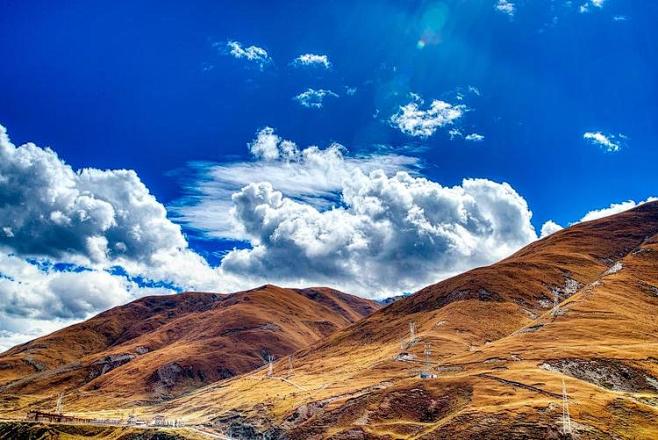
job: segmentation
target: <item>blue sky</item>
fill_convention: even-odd
[[[111,174],[112,185],[127,181],[154,197],[152,210],[125,226],[98,226],[103,234],[57,223],[61,211],[45,202],[29,212],[47,211],[50,220],[35,230],[6,219],[5,255],[28,262],[35,258],[92,269],[67,273],[96,273],[119,292],[115,301],[73,300],[58,317],[39,314],[39,301],[18,311],[22,293],[16,286],[0,287],[5,313],[15,324],[6,333],[23,335],[27,320],[67,322],[162,286],[231,288],[260,282],[321,283],[356,289],[376,284],[365,296],[393,294],[500,257],[497,252],[473,252],[475,246],[510,251],[535,238],[547,220],[566,227],[591,211],[630,200],[639,202],[657,194],[658,44],[654,32],[658,3],[626,0],[474,0],[390,2],[159,2],[0,1],[0,120],[15,147],[33,141],[39,148],[50,147],[71,169],[134,170],[135,176]],[[231,255],[218,282],[178,279],[154,262],[155,251],[131,252],[126,236],[153,215],[162,220],[153,228],[193,259],[199,254],[209,262],[199,272],[216,269],[225,255]],[[402,199],[412,197],[403,219],[424,211],[428,218],[408,237],[397,216],[385,220],[392,231],[384,231],[370,203],[394,213],[397,206],[381,186],[405,187]],[[417,255],[460,262],[423,268],[415,283],[357,279],[362,271],[403,273],[409,269],[401,262]],[[126,201],[88,176],[70,184],[119,211]],[[447,205],[458,215],[474,212],[473,219],[445,220],[446,207],[427,200],[428,194],[457,186],[466,196]],[[399,170],[444,189],[415,180],[383,180],[368,174],[381,168],[388,179]],[[304,240],[308,234],[348,244],[327,249]],[[39,246],[15,244],[21,233],[42,239]],[[48,284],[63,271],[36,267]],[[283,139],[295,143],[295,159],[283,157]],[[257,219],[256,199],[275,214]],[[130,273],[115,287],[116,270],[117,264]],[[388,240],[393,248],[375,252],[372,244]],[[11,279],[10,263],[0,261],[0,273]],[[435,238],[447,227],[454,235],[446,242]],[[241,191],[248,184],[266,182],[272,186]],[[293,60],[304,54],[318,55],[308,63]],[[318,219],[300,230],[299,217]],[[350,253],[366,242],[369,255]],[[237,205],[244,208],[237,221],[229,211]],[[367,262],[350,268],[339,262],[353,260]],[[304,149],[312,144],[320,147],[320,156]],[[277,206],[276,191],[281,191],[285,207]],[[51,288],[43,294],[62,301]],[[346,212],[325,215],[332,207]],[[462,180],[482,179],[470,186]],[[290,233],[292,245],[280,237]],[[262,254],[248,253],[260,245]],[[1,216],[17,215],[7,208]],[[347,231],[330,225],[350,225]],[[182,224],[182,237],[173,231]],[[130,204],[131,213],[143,205]]]

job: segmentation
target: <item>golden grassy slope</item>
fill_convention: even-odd
[[[140,429],[128,427],[107,427],[76,425],[45,425],[37,423],[17,422],[0,422],[0,440],[122,440],[208,440],[208,437],[187,429]]]
[[[326,288],[288,289],[269,285],[250,291],[227,295],[195,293],[145,298],[109,311],[87,321],[15,348],[0,356],[0,408],[23,413],[31,406],[52,410],[56,396],[61,392],[65,393],[64,404],[69,411],[89,408],[124,410],[128,407],[167,399],[205,384],[261,367],[267,354],[273,354],[277,359],[314,342],[370,313],[378,307],[376,303]]]
[[[250,429],[295,439],[328,438],[407,438],[418,439],[459,438],[561,438],[562,379],[569,393],[573,426],[579,438],[658,439],[658,279],[658,203],[652,203],[615,216],[574,226],[537,242],[496,264],[465,273],[427,288],[380,311],[308,349],[297,353],[292,373],[283,362],[276,365],[274,379],[258,371],[211,385],[151,409],[191,420],[216,420],[218,428],[246,438]],[[417,376],[421,364],[394,360],[410,320],[416,322],[420,341],[408,349],[421,359],[425,342],[431,342],[433,370],[440,378],[421,381]],[[561,303],[556,313],[552,311],[555,296]]]

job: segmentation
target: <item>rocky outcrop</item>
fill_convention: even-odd
[[[559,372],[613,391],[638,392],[658,392],[658,380],[639,369],[625,364],[620,361],[612,359],[558,359],[545,362],[539,366],[546,370]]]

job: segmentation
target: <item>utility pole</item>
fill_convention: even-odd
[[[564,378],[562,381],[562,389],[563,393],[562,402],[562,426],[563,434],[571,436],[573,433],[571,423],[569,407],[569,399]]]
[[[413,321],[409,323],[410,340],[410,344],[413,344],[416,340],[416,325]]]

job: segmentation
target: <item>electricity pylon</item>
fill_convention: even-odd
[[[564,435],[572,435],[572,428],[569,407],[569,399],[564,378],[562,381],[562,429]]]
[[[411,321],[413,322],[409,322],[410,342],[410,344],[413,344],[416,340],[416,327],[415,322]]]
[[[60,414],[59,415],[63,414],[63,407],[62,403],[63,397],[63,393],[60,393],[57,400],[56,405],[56,414]]]

